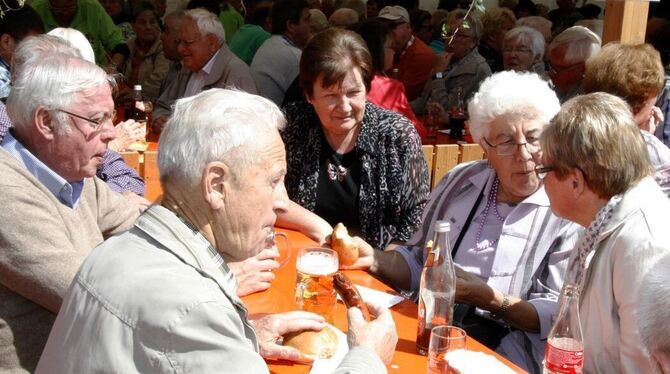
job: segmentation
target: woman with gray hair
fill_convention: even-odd
[[[503,65],[505,70],[526,71],[534,72],[540,75],[545,73],[543,57],[544,57],[545,44],[543,36],[536,30],[526,26],[520,26],[509,31],[505,34],[502,51]]]
[[[423,248],[427,240],[433,238],[433,226],[438,219],[451,222],[452,253],[457,266],[456,307],[453,324],[462,325],[470,336],[497,350],[518,365],[533,373],[540,373],[547,337],[570,251],[576,240],[577,226],[552,214],[547,197],[534,169],[541,156],[539,137],[544,127],[560,108],[557,96],[537,74],[503,71],[485,80],[469,104],[471,132],[474,140],[484,148],[488,160],[459,165],[442,179],[431,195],[423,214],[423,224],[406,244],[383,252],[361,247],[361,257],[354,267],[367,269],[390,285],[412,296],[417,295],[422,267],[425,260]]]
[[[545,185],[552,209],[556,215],[571,220],[586,228],[586,232],[574,248],[568,264],[565,283],[574,285],[581,291],[579,309],[584,339],[584,373],[653,373],[653,368],[649,353],[644,347],[636,319],[641,281],[659,260],[670,257],[670,233],[667,228],[670,217],[670,203],[651,175],[653,171],[645,145],[628,106],[622,99],[606,93],[598,92],[579,96],[567,102],[541,136],[543,165],[536,168]]]

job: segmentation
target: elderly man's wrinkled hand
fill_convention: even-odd
[[[358,269],[365,270],[369,269],[372,265],[374,260],[374,249],[363,239],[357,236],[352,237],[353,244],[357,246],[359,251],[358,254],[358,259],[351,265],[347,266],[341,265],[340,268],[343,269]]]
[[[391,363],[398,339],[395,323],[388,309],[372,303],[366,303],[370,312],[374,319],[370,322],[366,322],[360,309],[356,307],[352,307],[348,309],[349,332],[347,336],[349,347],[353,347],[360,346],[369,348],[376,353],[384,364],[387,365]]]
[[[326,325],[324,317],[312,313],[299,311],[270,315],[251,321],[258,338],[261,356],[266,359],[279,359],[300,362],[310,362],[311,360],[293,347],[283,346],[278,343],[283,336],[289,333],[307,330],[321,331]]]
[[[265,290],[270,287],[271,282],[274,280],[275,276],[272,271],[276,269],[280,266],[277,260],[279,256],[279,252],[276,247],[265,249],[255,256],[239,262],[232,262],[228,264],[238,281],[238,288],[237,293],[239,297]]]

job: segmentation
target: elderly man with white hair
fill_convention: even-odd
[[[562,103],[579,94],[581,90],[581,83],[585,73],[585,63],[591,57],[597,54],[600,50],[601,44],[601,40],[597,35],[587,28],[582,26],[572,26],[556,36],[549,45],[547,53],[549,58],[550,68],[548,73],[553,83],[558,96]]]
[[[307,360],[298,350],[277,344],[282,335],[300,330],[321,330],[325,325],[323,318],[311,313],[297,311],[267,316],[249,321],[246,306],[236,295],[236,281],[227,263],[252,257],[264,249],[278,214],[285,211],[289,201],[283,181],[286,173],[285,150],[278,130],[286,122],[278,108],[267,99],[238,91],[213,89],[177,102],[174,112],[162,134],[158,160],[164,196],[161,205],[153,205],[139,218],[131,230],[98,246],[85,261],[75,279],[61,309],[36,372],[125,372],[267,373],[268,369],[262,358]],[[397,337],[389,310],[370,305],[376,320],[366,324],[358,308],[349,309],[349,351],[340,365],[340,372],[381,373],[392,357]]]
[[[114,109],[109,76],[94,64],[69,54],[50,51],[36,54],[14,71],[15,77],[7,106],[14,128],[4,136],[0,152],[0,220],[5,224],[0,226],[0,301],[0,372],[21,372],[34,370],[67,288],[86,255],[106,238],[128,228],[139,214],[138,206],[130,203],[119,194],[112,192],[102,180],[94,178],[107,150],[107,143],[115,137],[112,119]]]
[[[192,96],[204,90],[211,88],[237,88],[253,94],[257,94],[257,89],[249,67],[232,52],[225,43],[225,32],[218,18],[213,14],[203,9],[194,9],[186,11],[181,23],[177,44],[178,51],[182,59],[182,69],[177,75],[174,81],[167,84],[157,101],[156,106],[153,125],[155,130],[160,131],[171,113],[171,107],[177,99]]]

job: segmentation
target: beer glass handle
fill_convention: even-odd
[[[277,260],[281,269],[288,261],[291,257],[292,251],[288,237],[286,234],[279,232],[274,232],[275,245],[279,252],[279,256]],[[278,243],[278,239],[282,239],[279,241],[283,241],[283,246]]]
[[[303,309],[303,306],[304,294],[306,290],[306,286],[305,282],[300,281],[296,283],[295,299],[296,305],[298,309]]]

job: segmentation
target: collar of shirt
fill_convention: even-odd
[[[52,170],[36,157],[15,138],[14,138],[10,130],[5,136],[2,143],[2,147],[9,153],[22,163],[25,168],[57,198],[65,205],[73,209],[76,207],[83,189],[83,181],[73,182],[68,182]]]
[[[411,34],[410,38],[405,47],[401,53],[400,56],[403,56],[409,48],[413,45],[415,41],[415,37],[412,35]]]
[[[220,53],[220,49],[216,51],[216,52],[203,68],[202,67],[201,72],[203,72],[208,76],[210,75],[214,65],[214,63],[219,53]]]

